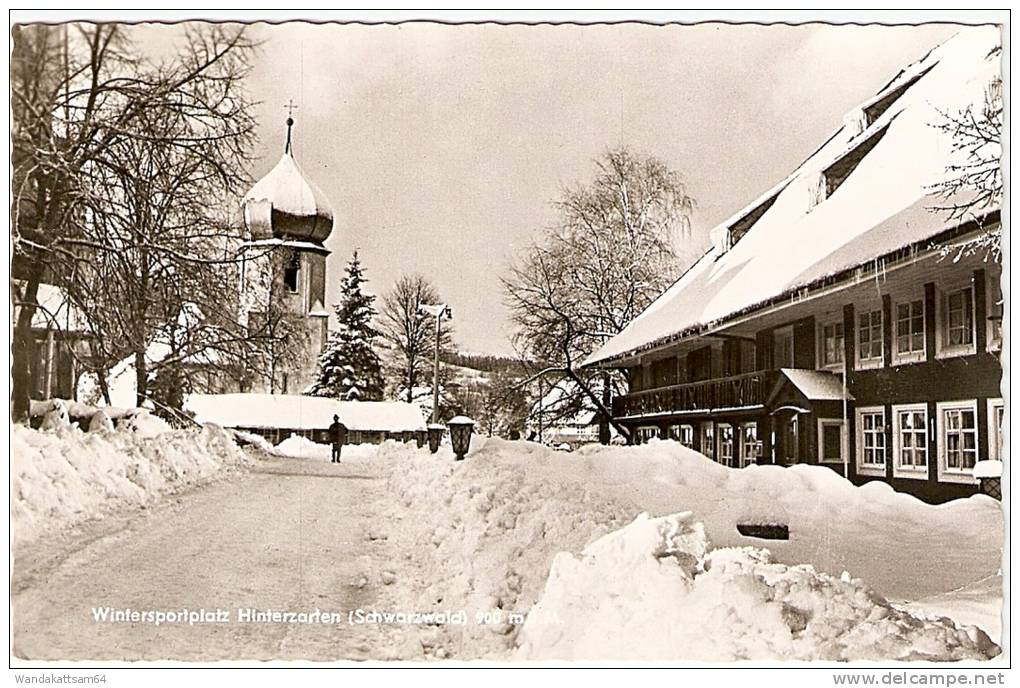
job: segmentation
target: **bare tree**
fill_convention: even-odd
[[[397,392],[409,403],[415,402],[415,389],[423,384],[423,380],[431,381],[428,371],[432,363],[435,347],[435,318],[422,312],[420,306],[441,303],[438,291],[428,279],[418,273],[400,277],[390,291],[383,296],[380,311],[380,331],[391,348],[388,364],[389,375],[396,383]],[[440,358],[446,352],[453,351],[454,346],[449,322],[444,320],[440,333]],[[446,367],[441,365],[441,381]]]
[[[202,324],[217,323],[199,339],[209,346],[215,331],[225,332],[230,319],[207,312],[223,304],[223,298],[202,300],[201,295],[221,297],[223,280],[233,276],[236,256],[229,254],[230,226],[217,220],[224,203],[240,192],[255,130],[243,84],[253,46],[240,26],[198,25],[187,28],[180,52],[167,62],[152,66],[133,56],[127,30],[117,25],[83,24],[58,27],[17,27],[12,65],[12,97],[14,101],[14,262],[22,266],[16,306],[13,389],[15,418],[27,412],[29,362],[32,356],[31,318],[37,307],[38,284],[45,278],[58,283],[85,314],[96,337],[101,337],[92,366],[98,371],[124,350],[135,354],[141,399],[148,376],[143,351],[159,329],[177,321],[184,304],[198,303],[206,309]],[[236,329],[219,344],[244,339]]]
[[[580,363],[600,345],[620,331],[674,280],[678,273],[677,242],[687,233],[693,202],[678,174],[653,157],[638,155],[623,148],[608,151],[596,164],[596,176],[590,184],[567,189],[558,203],[559,221],[514,264],[503,281],[512,318],[516,326],[514,342],[523,359],[551,362],[539,375],[569,380],[565,388],[573,391],[573,404],[559,404],[563,414],[579,412],[584,407],[598,412],[604,421],[612,418],[608,406],[610,389],[622,387],[623,379],[580,369]],[[623,436],[628,436],[627,428],[614,421],[613,425]]]
[[[947,178],[932,189],[941,200],[934,210],[945,213],[952,219],[982,221],[987,213],[1002,206],[1002,170],[1001,172],[1003,112],[1002,78],[996,77],[988,85],[983,103],[979,107],[969,106],[958,113],[941,112],[939,120],[933,125],[951,137],[953,152],[957,160],[947,167]],[[985,259],[1001,261],[1001,224],[997,224],[970,241],[942,249],[945,255],[984,254]],[[986,55],[988,61],[1001,59],[1001,46]]]

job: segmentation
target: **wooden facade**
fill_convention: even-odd
[[[828,466],[858,484],[877,479],[932,503],[975,494],[980,486],[969,473],[975,461],[1000,457],[1003,408],[1000,365],[1002,302],[1000,286],[1001,266],[978,257],[943,260],[935,249],[862,266],[842,281],[834,281],[777,305],[747,314],[730,325],[620,362],[631,383],[631,393],[614,399],[613,412],[639,442],[652,437],[677,440],[726,465],[807,463]],[[790,377],[812,379],[821,391],[799,388]]]

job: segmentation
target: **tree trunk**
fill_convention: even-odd
[[[603,445],[609,445],[611,440],[610,423],[609,418],[603,413],[599,413],[599,442]],[[610,378],[608,373],[603,373],[602,378],[602,403],[605,408],[611,409],[611,397]]]
[[[108,371],[104,369],[96,372],[98,382],[104,402],[108,406],[112,406],[109,385],[107,378]]]
[[[571,369],[567,368],[565,372],[568,378],[575,382],[582,391],[586,394],[596,407],[597,411],[608,420],[608,421],[617,432],[629,442],[631,437],[631,434],[628,428],[620,423],[613,417],[611,412],[603,403],[599,396],[594,393],[590,386],[586,383]]]
[[[136,351],[134,357],[135,357],[136,379],[136,406],[142,407],[147,399],[147,369],[144,351]]]
[[[19,307],[18,316],[14,329],[12,383],[12,420],[21,421],[28,418],[31,392],[31,364],[35,354],[35,344],[31,329],[32,320],[37,308],[37,298],[42,270],[42,262],[37,260],[32,262]]]

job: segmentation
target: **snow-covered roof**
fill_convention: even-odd
[[[426,424],[418,405],[388,401],[339,401],[327,398],[310,396],[249,393],[228,394],[191,394],[185,404],[185,409],[195,414],[195,420],[201,423],[208,422],[231,428],[272,428],[296,430],[327,429],[337,414],[349,430],[387,432],[426,430]]]
[[[883,90],[848,115],[846,124],[797,169],[754,202],[711,231],[714,247],[631,323],[585,361],[585,366],[609,362],[725,323],[727,319],[823,279],[923,241],[960,224],[946,213],[931,210],[941,203],[932,196],[934,186],[948,178],[947,167],[960,162],[961,153],[954,151],[951,136],[935,126],[944,115],[983,105],[988,84],[1000,73],[998,56],[990,54],[999,43],[998,27],[968,27],[896,76]],[[826,172],[834,176],[851,171],[827,192]]]
[[[975,479],[1001,478],[1004,463],[1000,460],[983,460],[975,463],[972,473]]]
[[[847,392],[845,396],[841,377],[831,372],[813,370],[784,368],[779,371],[808,399],[813,401],[832,400],[853,400],[853,396]]]
[[[40,306],[34,312],[32,320],[32,327],[40,329],[53,329],[65,332],[83,332],[87,330],[83,314],[68,301],[63,291],[55,285],[40,283],[38,287],[36,303]]]

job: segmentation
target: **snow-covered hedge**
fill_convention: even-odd
[[[49,531],[102,515],[116,508],[147,504],[160,496],[215,477],[223,471],[242,466],[250,461],[225,431],[214,426],[161,432],[153,436],[155,418],[136,416],[135,420],[118,428],[86,432],[58,423],[51,429],[36,430],[20,425],[11,425],[11,523],[14,540],[20,542],[32,540]]]
[[[389,483],[397,506],[391,536],[406,554],[413,580],[402,580],[397,588],[408,606],[422,611],[464,609],[471,615],[490,610],[527,613],[539,599],[557,553],[579,554],[590,542],[627,524],[644,511],[658,517],[690,510],[714,547],[768,546],[774,561],[793,566],[808,564],[838,581],[844,572],[897,604],[940,596],[997,574],[1001,558],[1002,515],[999,503],[982,495],[934,507],[876,482],[858,488],[830,470],[818,466],[725,468],[674,442],[653,442],[640,447],[587,447],[567,455],[532,443],[492,440],[477,443],[464,462],[455,462],[447,449],[434,456],[423,450],[397,446],[380,448],[381,464],[389,466]],[[438,629],[426,641],[426,655],[505,658],[517,645],[519,626],[508,623]],[[789,526],[790,541],[764,541],[739,535],[738,523],[781,523]],[[994,618],[982,627],[997,634]]]

